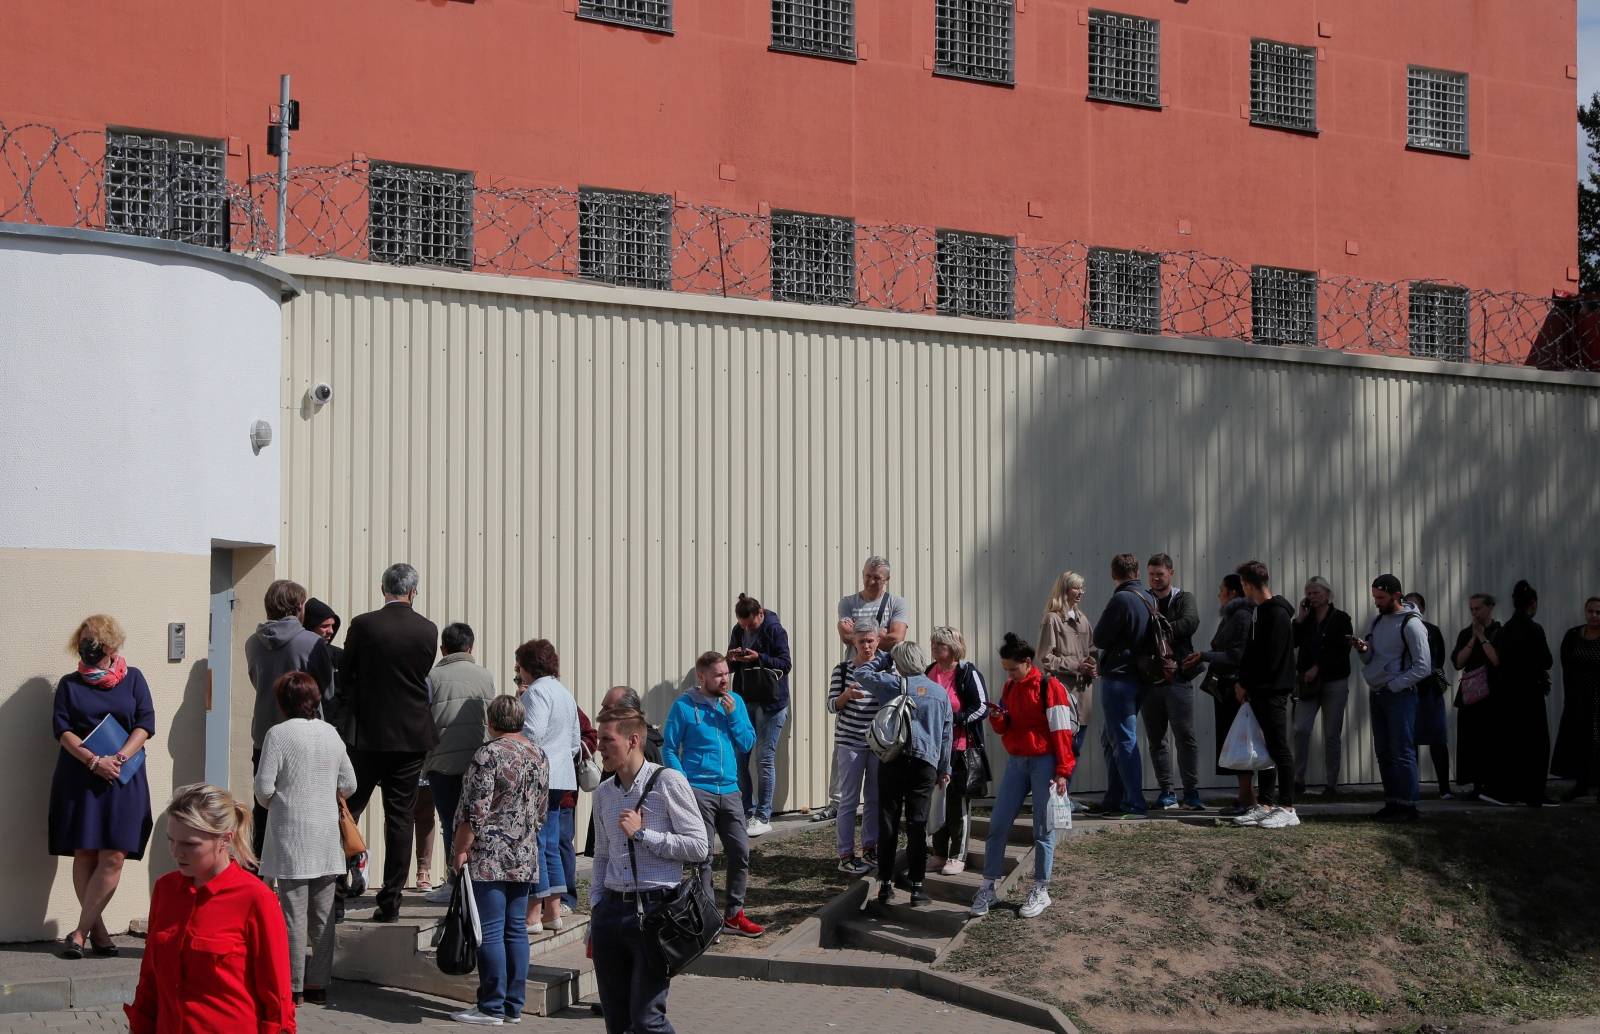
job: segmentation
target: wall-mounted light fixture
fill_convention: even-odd
[[[251,425],[250,434],[250,440],[253,452],[257,455],[272,442],[273,435],[271,426],[266,420],[257,420]]]

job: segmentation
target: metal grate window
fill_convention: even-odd
[[[368,211],[368,248],[372,261],[402,265],[427,265],[472,268],[473,177],[471,173],[375,162],[369,165]]]
[[[1010,320],[1013,316],[1015,277],[1014,238],[947,230],[936,232],[936,275],[937,309],[942,314]]]
[[[1469,333],[1469,295],[1465,288],[1414,281],[1410,286],[1409,317],[1410,352],[1413,356],[1464,362],[1468,357]]]
[[[108,130],[104,174],[106,230],[177,241],[222,250],[228,249],[228,206],[225,170],[226,152],[222,141]]]
[[[1160,106],[1160,23],[1156,20],[1092,9],[1089,13],[1089,99],[1156,107]]]
[[[773,212],[771,219],[771,258],[772,296],[774,300],[813,303],[850,305],[857,301],[855,274],[855,226],[853,220],[841,217],[790,212]]]
[[[935,74],[1010,85],[1014,78],[1014,0],[936,0]]]
[[[1089,322],[1092,326],[1150,334],[1159,333],[1161,328],[1160,301],[1160,255],[1153,253],[1119,249],[1091,248],[1089,255]]]
[[[1465,155],[1469,153],[1468,128],[1468,77],[1466,73],[1408,66],[1408,147]]]
[[[671,288],[671,237],[673,204],[671,195],[579,188],[579,276],[616,285],[667,290]]]
[[[1316,127],[1316,48],[1255,38],[1251,46],[1251,120],[1252,124],[1296,130],[1314,131]]]
[[[1257,265],[1252,268],[1252,339],[1259,344],[1313,346],[1317,344],[1317,277],[1313,272]]]
[[[854,0],[772,0],[772,48],[804,54],[854,60],[856,56],[855,37]]]
[[[581,18],[610,22],[637,28],[666,32],[672,32],[672,0],[579,0],[577,14]]]

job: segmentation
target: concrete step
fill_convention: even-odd
[[[1033,844],[1032,814],[1025,811],[1013,822],[1007,838],[1008,843],[1018,845]],[[981,848],[987,839],[991,828],[991,818],[988,814],[976,815],[972,818],[969,850],[974,847]]]
[[[1002,864],[1002,877],[1015,870],[1021,857],[1028,851],[1029,847],[1011,843],[1007,843]],[[987,854],[984,844],[980,842],[968,848],[967,870],[981,875],[986,864]],[[1028,843],[1031,847],[1031,832]]]
[[[886,906],[873,901],[861,915],[911,928],[919,929],[948,938],[959,932],[969,917],[966,903],[959,904],[936,899],[927,905],[912,907],[909,903],[909,893],[897,888],[894,902]]]
[[[950,876],[931,873],[927,875],[924,884],[925,889],[935,901],[963,907],[970,904],[981,883],[981,873],[969,867],[965,872]]]
[[[349,916],[340,925],[340,931],[364,931],[363,936],[370,938],[395,937],[411,937],[416,951],[431,951],[439,925],[447,912],[447,907],[422,904],[413,906],[408,903],[395,923],[384,924],[374,923],[368,919]],[[546,928],[542,933],[529,933],[530,957],[585,939],[588,922],[587,914],[575,913],[562,918],[563,928],[559,931]]]
[[[842,941],[852,946],[899,956],[917,961],[931,963],[937,959],[941,950],[949,943],[950,936],[904,924],[888,918],[880,919],[872,916],[864,912],[861,918],[846,919],[839,924],[838,932]]]

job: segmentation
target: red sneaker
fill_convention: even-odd
[[[732,917],[725,918],[723,926],[723,932],[739,936],[751,938],[759,938],[764,932],[764,927],[752,922],[742,909]]]

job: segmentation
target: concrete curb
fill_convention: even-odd
[[[94,1008],[113,1008],[132,1001],[138,979],[137,971],[125,974],[108,974],[71,977],[47,978],[0,983],[0,1014]]]

